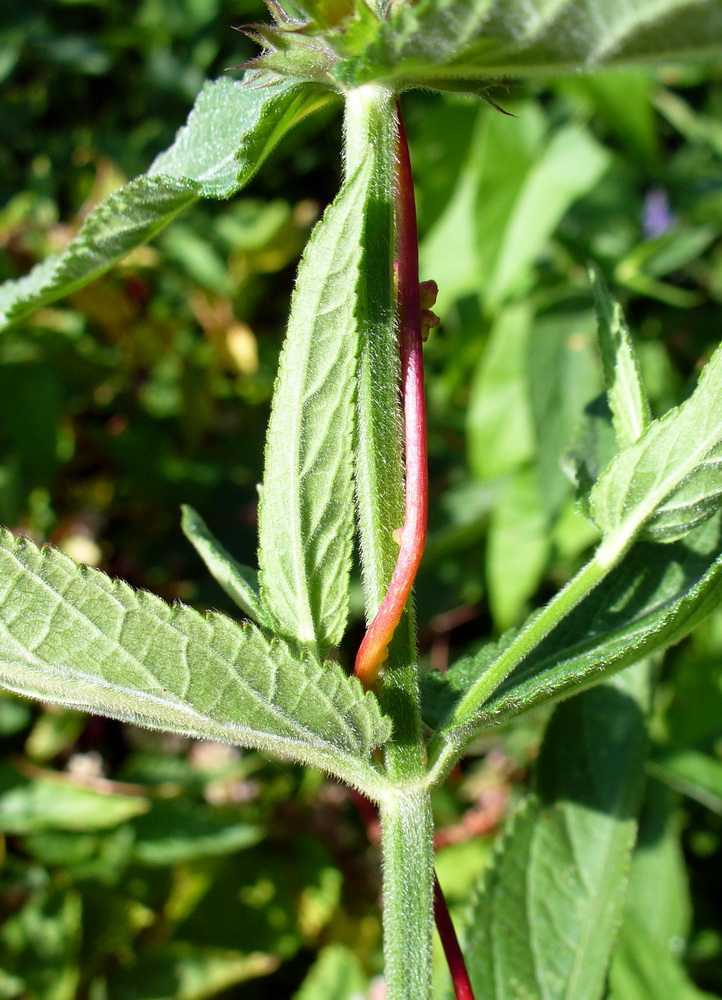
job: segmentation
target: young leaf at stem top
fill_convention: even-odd
[[[265,469],[259,512],[259,555],[261,596],[280,633],[290,641],[323,653],[341,640],[346,624],[354,525],[353,478],[353,434],[355,410],[355,378],[358,348],[358,291],[364,211],[369,192],[372,151],[371,146],[366,160],[343,188],[313,232],[300,265],[285,345],[282,353],[267,438]]]

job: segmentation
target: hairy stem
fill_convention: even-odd
[[[347,94],[344,128],[347,171],[352,172],[371,144],[374,152],[374,176],[364,227],[361,299],[362,317],[357,389],[356,480],[361,555],[368,621],[374,618],[387,593],[400,550],[392,533],[404,524],[404,470],[399,399],[399,360],[393,280],[397,138],[397,119],[393,91],[379,84],[367,84]],[[406,605],[390,644],[384,674],[376,687],[384,712],[393,722],[393,739],[383,748],[386,777],[398,787],[379,797],[382,829],[384,916],[384,944],[388,1000],[427,1000],[430,995],[433,919],[432,884],[433,851],[431,809],[425,784],[426,756],[421,726],[414,626],[410,607]]]
[[[385,975],[387,1000],[428,1000],[431,993],[431,902],[433,879],[432,819],[429,792],[419,788],[410,792],[398,792],[382,800],[380,810],[382,841]]]
[[[398,138],[398,165],[396,191],[397,249],[398,261],[398,309],[404,425],[405,460],[405,517],[399,540],[399,554],[387,592],[363,640],[356,659],[355,672],[367,688],[375,682],[380,668],[387,658],[389,644],[408,601],[423,553],[426,537],[428,484],[421,318],[418,263],[418,240],[413,182],[408,145],[400,109],[397,102]]]

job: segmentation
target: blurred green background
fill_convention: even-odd
[[[568,469],[583,434],[596,433],[595,402],[602,389],[587,262],[597,261],[625,305],[656,414],[683,398],[722,331],[722,69],[671,67],[496,88],[493,96],[513,117],[500,115],[473,98],[409,94],[404,101],[418,188],[423,277],[439,281],[441,325],[426,344],[430,419],[431,531],[416,595],[424,666],[438,669],[519,621],[570,577],[596,536],[575,506]],[[377,996],[381,962],[374,819],[345,791],[310,772],[216,745],[193,743],[0,695],[0,1000],[199,1000],[206,997],[335,1000]],[[168,599],[234,612],[179,530],[179,505],[192,503],[238,560],[254,564],[257,485],[261,477],[264,432],[295,266],[313,222],[337,190],[341,169],[338,107],[308,120],[287,139],[239,199],[197,206],[109,275],[0,337],[0,521]],[[0,20],[0,279],[17,276],[66,243],[91,208],[170,144],[202,83],[253,56],[252,44],[230,28],[269,16],[252,0],[4,0]],[[722,870],[722,615],[718,613],[661,664],[645,815],[610,990],[615,1000],[676,1000],[722,993]],[[546,715],[537,712],[485,743],[437,796],[440,878],[456,911],[483,867],[504,816],[526,790]],[[340,658],[350,663],[362,632],[360,584],[355,583],[352,625]]]

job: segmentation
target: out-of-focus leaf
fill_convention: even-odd
[[[205,1000],[237,984],[273,972],[279,961],[274,957],[263,953],[245,954],[228,950],[196,946],[183,942],[176,942],[139,953],[130,964],[116,971],[108,981],[108,1000]]]
[[[0,989],[3,1000],[75,1000],[80,978],[80,956],[82,903],[78,892],[42,887],[31,892],[19,910],[7,918],[0,927]]]
[[[258,842],[263,832],[256,826],[247,822],[243,822],[223,811],[195,804],[184,799],[154,802],[153,809],[134,823],[135,837],[132,856],[143,865],[160,866],[189,862],[202,858],[234,853]]]
[[[358,353],[358,297],[364,218],[369,197],[373,150],[372,146],[362,167],[346,184],[315,229],[304,252],[293,297],[288,332],[281,359],[266,444],[265,470],[259,512],[259,558],[261,593],[264,604],[284,638],[324,654],[342,639],[346,624],[354,526],[353,437],[355,418],[354,380]]]
[[[567,126],[546,137],[544,120],[535,106],[524,102],[514,106],[514,119],[486,112],[480,121],[454,196],[421,245],[421,269],[439,283],[441,316],[455,297],[475,291],[481,294],[485,308],[493,313],[528,289],[533,267],[563,215],[575,201],[596,184],[609,163],[608,155],[583,126]]]
[[[527,345],[531,318],[529,306],[524,304],[512,306],[502,312],[493,327],[471,384],[467,414],[467,436],[470,466],[478,479],[490,479],[514,470],[532,457],[534,449],[527,378]]]
[[[293,1000],[356,1000],[363,995],[366,989],[367,979],[358,959],[348,948],[338,944],[332,944],[321,950],[317,959],[307,975],[299,991],[294,995]]]
[[[536,469],[524,469],[510,477],[492,513],[488,532],[486,574],[491,609],[497,629],[503,630],[518,623],[523,614],[527,601],[532,597],[540,583],[550,551],[548,518],[542,502]]]
[[[692,923],[692,904],[688,877],[681,843],[676,795],[657,782],[653,781],[647,784],[646,800],[643,808],[637,845],[634,853],[624,910],[632,915],[651,935],[654,940],[674,956],[678,956],[684,951]]]
[[[659,157],[659,144],[654,113],[653,99],[657,89],[655,76],[648,68],[635,67],[562,78],[557,87],[566,95],[570,94],[601,118],[615,137],[619,138],[634,158],[639,160],[647,167],[656,167]]]
[[[466,919],[465,954],[478,1000],[514,1000],[521,996],[535,1000],[598,1000],[602,995],[636,832],[646,746],[645,714],[648,698],[647,665],[640,665],[634,672],[578,696],[558,708],[550,721],[538,766],[538,792],[515,819],[483,881]]]
[[[651,762],[649,766],[651,773],[678,791],[687,795],[716,813],[722,814],[722,761],[702,752],[693,750],[684,750],[667,755]]]
[[[78,289],[109,269],[132,249],[156,234],[185,208],[201,197],[228,198],[248,181],[284,134],[299,120],[329,101],[329,96],[295,80],[283,80],[266,73],[249,73],[241,82],[225,78],[206,84],[198,97],[186,125],[179,132],[173,145],[155,159],[148,172],[111,195],[89,215],[77,236],[61,254],[45,260],[24,277],[0,286],[0,328],[17,320],[34,309]]]
[[[81,567],[50,547],[40,550],[26,539],[15,539],[4,531],[0,548],[0,682],[18,693],[172,731],[244,745],[311,763],[345,775],[353,784],[375,775],[366,760],[373,746],[388,738],[388,722],[381,715],[377,700],[334,664],[321,665],[309,655],[299,659],[279,640],[267,638],[251,624],[241,627],[220,615],[203,616],[181,605],[172,607],[148,592],[137,592],[89,567]]]
[[[610,973],[610,1000],[719,1000],[714,995],[699,990],[689,978],[681,962],[668,950],[658,943],[636,917],[627,915],[621,928]]]
[[[90,831],[112,828],[147,811],[151,803],[144,797],[101,793],[73,786],[61,780],[40,779],[32,780],[23,777],[9,764],[4,764],[0,770],[0,831],[16,834],[23,834],[46,830]]]
[[[568,126],[555,133],[544,146],[525,178],[502,232],[493,268],[485,284],[485,296],[490,308],[496,308],[522,289],[533,265],[568,208],[598,182],[609,162],[609,155],[583,126]]]
[[[529,340],[527,360],[530,398],[537,446],[537,462],[541,493],[549,513],[554,515],[572,492],[572,484],[563,469],[563,460],[577,439],[589,401],[597,396],[601,388],[601,375],[594,346],[595,324],[592,312],[573,310],[553,310],[535,319]]]
[[[339,903],[342,875],[318,837],[310,838],[297,830],[279,831],[281,840],[268,840],[223,861],[206,893],[178,927],[178,937],[198,945],[241,949],[247,952],[273,953],[288,959],[304,943],[313,944],[332,919]]]

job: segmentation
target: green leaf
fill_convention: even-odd
[[[273,956],[257,952],[250,954],[218,948],[197,946],[189,943],[178,941],[169,944],[143,950],[114,972],[108,983],[108,1000],[166,1000],[171,997],[175,1000],[205,1000],[227,990],[234,985],[273,972],[279,961]]]
[[[647,782],[645,801],[641,816],[638,842],[634,853],[625,905],[625,911],[636,917],[657,942],[674,955],[679,955],[684,948],[692,925],[692,901],[680,833],[682,817],[678,807],[678,796],[656,781]]]
[[[650,761],[649,767],[650,773],[677,791],[683,793],[715,813],[722,815],[722,761],[705,753],[690,749],[669,754],[657,760]]]
[[[63,252],[40,263],[28,275],[0,286],[0,328],[11,324],[35,309],[77,289],[101,275],[136,246],[154,236],[180,212],[201,197],[228,198],[246,184],[285,133],[298,121],[328,101],[331,96],[294,79],[281,79],[270,73],[249,73],[241,82],[225,78],[207,83],[199,95],[186,123],[169,149],[159,155],[146,173],[112,194],[90,214],[77,235]]]
[[[637,543],[622,561],[542,642],[523,658],[472,719],[456,726],[453,715],[456,703],[478,681],[509,645],[513,636],[506,637],[497,647],[486,647],[476,656],[461,660],[445,675],[430,673],[426,679],[427,722],[441,728],[444,740],[464,747],[474,736],[540,704],[569,694],[680,640],[717,605],[722,595],[722,532],[718,516],[689,534],[686,540],[668,545]]]
[[[599,338],[609,405],[619,447],[623,449],[635,443],[646,432],[651,420],[650,406],[642,384],[639,365],[629,331],[620,307],[611,297],[599,269],[592,272],[597,311]]]
[[[573,699],[558,708],[550,721],[538,766],[537,793],[515,819],[484,878],[480,894],[470,908],[464,949],[477,1000],[600,1000],[621,907],[631,852],[634,844],[646,746],[644,718],[647,698],[647,669],[640,666],[634,672]]]
[[[566,125],[547,134],[544,118],[536,106],[526,101],[514,105],[514,118],[491,114],[487,108],[481,115],[455,194],[424,240],[421,253],[422,270],[438,282],[440,291],[439,307],[442,315],[454,298],[477,290],[481,292],[485,310],[497,313],[506,303],[526,295],[535,265],[562,217],[573,203],[595,186],[609,164],[609,154],[584,126]]]
[[[475,476],[480,479],[490,479],[516,469],[533,457],[534,445],[527,379],[527,350],[531,321],[530,307],[526,304],[509,306],[501,313],[492,329],[471,383],[467,416],[467,438],[470,464]]]
[[[537,317],[533,324],[528,343],[527,367],[530,399],[537,446],[537,465],[542,496],[549,514],[556,515],[573,491],[572,484],[564,469],[562,460],[571,451],[584,423],[589,401],[599,394],[601,387],[599,364],[595,343],[594,317],[591,311],[572,309],[553,309]]]
[[[331,944],[322,949],[315,963],[311,968],[300,989],[294,996],[292,1000],[356,1000],[366,994],[367,980],[359,960],[349,949],[339,944]]]
[[[149,727],[238,744],[318,766],[361,786],[377,777],[366,761],[373,748],[388,738],[389,728],[373,695],[364,694],[358,681],[348,679],[337,664],[322,665],[311,656],[295,657],[282,641],[268,638],[250,623],[242,627],[218,614],[201,615],[182,605],[170,606],[148,592],[137,592],[95,570],[81,566],[50,547],[40,550],[26,539],[14,539],[4,529],[0,534],[0,683],[17,693],[102,714]]]
[[[13,1000],[31,997],[35,1000],[75,1000],[78,994],[80,975],[82,928],[82,904],[80,895],[74,890],[42,887],[28,885],[29,892],[24,904],[17,912],[9,914],[0,927],[0,954],[2,958],[0,969],[0,996]]]
[[[237,811],[215,809],[195,802],[183,795],[175,799],[154,802],[152,809],[133,823],[135,834],[132,851],[134,860],[143,865],[157,867],[188,862],[235,853],[256,843],[262,838],[262,831],[258,826],[239,821]]]
[[[355,176],[347,182],[314,231],[304,253],[293,298],[286,342],[282,354],[267,438],[265,469],[259,512],[259,562],[262,599],[280,632],[287,640],[323,653],[342,639],[346,623],[354,525],[353,470],[353,441],[355,406],[355,378],[358,349],[358,295],[364,214],[369,193],[372,148]]]
[[[214,537],[201,517],[191,506],[182,505],[182,528],[188,540],[192,543],[216,581],[238,606],[255,622],[262,625],[269,625],[269,619],[262,605],[258,591],[257,571],[238,563]]]
[[[636,917],[628,914],[621,929],[618,943],[610,973],[610,1000],[718,1000],[717,996],[699,990],[689,978],[680,961],[670,951],[653,938],[651,934]]]
[[[381,25],[378,39],[366,54],[357,73],[401,78],[407,84],[472,89],[477,84],[507,77],[576,72],[605,66],[695,57],[711,57],[722,52],[722,13],[716,0],[702,0],[692,6],[685,0],[538,0],[423,0],[415,4],[396,4]],[[342,71],[348,78],[350,67]]]
[[[101,793],[71,785],[60,777],[55,780],[39,777],[32,780],[23,777],[8,763],[0,768],[0,832],[20,835],[46,830],[88,831],[110,829],[148,811],[151,802],[144,797]]]
[[[664,541],[678,539],[711,516],[720,505],[722,494],[722,409],[719,404],[722,387],[722,349],[718,349],[703,370],[696,389],[687,401],[651,424],[645,434],[632,446],[625,449],[617,455],[592,489],[590,507],[593,518],[605,536],[601,549],[608,545],[612,552],[622,547],[643,530],[647,537]]]
[[[551,544],[548,521],[540,493],[538,478],[534,469],[522,469],[510,478],[491,515],[487,544],[486,572],[491,609],[496,627],[502,630],[518,623],[525,610],[526,602],[532,597],[540,583],[549,555]]]

